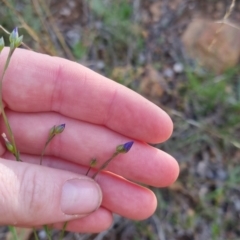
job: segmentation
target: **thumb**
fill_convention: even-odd
[[[102,193],[98,184],[90,178],[74,173],[45,167],[37,165],[33,165],[22,162],[18,162],[0,159],[0,216],[5,216],[0,218],[0,225],[8,224],[9,225],[16,225],[33,226],[67,221],[85,216],[96,210],[100,206],[102,199]]]

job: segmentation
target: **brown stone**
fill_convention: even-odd
[[[138,90],[139,93],[146,97],[150,100],[157,104],[159,104],[159,100],[165,92],[169,92],[169,90],[167,82],[160,73],[160,72],[151,65],[146,65],[143,74],[141,78],[140,84]]]
[[[162,2],[158,1],[159,2],[155,2],[152,4],[151,5],[149,9],[151,14],[152,14],[152,19],[154,22],[158,22],[160,19],[162,15]]]
[[[217,73],[221,73],[227,69],[235,66],[238,62],[240,54],[240,30],[235,27],[233,23],[228,23],[224,24],[213,22],[208,20],[200,19],[195,19],[189,25],[182,38],[182,41],[185,47],[187,54],[192,58],[198,61],[199,64],[208,69]]]

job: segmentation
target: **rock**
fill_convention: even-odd
[[[155,68],[150,65],[145,66],[144,75],[141,79],[141,82],[139,88],[140,93],[147,97],[156,98],[158,98],[162,96],[165,90],[166,82],[160,74]]]
[[[173,69],[175,73],[182,73],[184,70],[184,68],[182,63],[176,63],[173,65]]]
[[[158,22],[160,19],[162,15],[162,2],[158,1],[156,2],[155,2],[152,4],[151,4],[149,9],[152,16],[152,20],[155,22]]]
[[[195,19],[188,27],[182,37],[182,41],[185,47],[187,54],[192,58],[196,60],[199,64],[208,69],[216,73],[221,73],[230,68],[235,66],[238,62],[240,54],[240,30],[232,26],[235,24],[231,23],[222,25],[222,24],[202,19]]]
[[[174,77],[174,73],[172,69],[170,68],[166,68],[165,70],[164,68],[163,75],[167,78],[172,79]]]

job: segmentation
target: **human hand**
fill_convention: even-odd
[[[109,227],[112,222],[112,213],[116,213],[128,218],[139,220],[149,217],[154,212],[157,203],[154,194],[148,189],[132,182],[136,182],[157,187],[166,187],[175,181],[178,175],[178,163],[169,155],[145,143],[156,143],[165,141],[172,133],[172,122],[166,113],[159,108],[136,93],[78,64],[59,58],[45,55],[21,49],[17,49],[13,55],[3,83],[3,99],[7,115],[15,137],[18,150],[20,151],[23,162],[8,161],[14,157],[5,149],[4,145],[0,145],[0,225],[7,224],[25,227],[40,226],[44,224],[52,224],[56,228],[62,228],[64,222],[69,221],[67,230],[83,232],[99,232]],[[98,167],[113,154],[117,145],[122,144],[134,139],[134,144],[130,152],[119,156],[111,162],[106,171],[99,174],[96,178],[96,182],[90,178],[95,171],[90,170],[89,177],[85,176],[92,158],[97,158]],[[48,132],[51,126],[66,123],[64,132],[53,139],[46,150],[42,166],[39,165],[40,155],[47,138]],[[0,69],[2,69],[7,53],[6,49],[0,54]],[[2,119],[1,120],[0,133],[7,132]]]

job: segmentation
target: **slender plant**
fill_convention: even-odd
[[[18,34],[18,30],[16,27],[12,32],[9,37],[10,46],[8,54],[0,79],[0,108],[1,114],[3,117],[4,123],[7,129],[7,131],[10,137],[11,141],[8,140],[5,133],[2,134],[4,140],[6,145],[7,150],[11,152],[15,157],[17,161],[21,161],[20,158],[20,154],[18,150],[17,149],[13,133],[7,117],[4,108],[2,94],[2,83],[8,67],[10,63],[11,58],[16,48],[20,46],[22,42],[23,36],[19,36]],[[17,236],[15,227],[11,226],[9,226],[9,228],[12,233],[14,240],[17,240],[18,238]],[[5,46],[5,45],[3,37],[1,37],[0,40],[0,54]]]
[[[115,151],[110,158],[103,163],[94,174],[92,177],[94,180],[98,174],[107,167],[112,160],[118,155],[120,154],[127,153],[131,148],[134,142],[132,141],[128,142],[124,144],[120,145],[117,146]],[[96,159],[95,159],[91,161],[89,170],[88,171],[86,174],[87,175],[88,175],[90,168],[91,170],[91,167],[96,165]]]
[[[45,151],[47,147],[54,137],[59,134],[63,132],[65,128],[65,124],[61,124],[57,126],[55,125],[50,129],[48,137],[43,149],[41,154],[40,161],[40,165],[42,165],[43,157],[45,153]]]
[[[20,157],[20,153],[17,148],[13,133],[4,108],[3,102],[2,83],[5,75],[10,63],[13,54],[17,47],[19,47],[22,43],[23,36],[19,36],[17,27],[15,28],[10,35],[9,39],[10,43],[9,50],[6,61],[4,65],[2,73],[0,75],[0,111],[3,117],[4,123],[7,129],[7,133],[10,138],[10,141],[6,134],[2,132],[2,137],[5,143],[5,145],[8,151],[13,154],[16,160],[22,162]],[[92,177],[94,180],[98,174],[107,167],[112,160],[118,155],[123,153],[127,153],[131,148],[134,142],[132,141],[117,146],[115,151],[110,158],[105,161],[95,172]],[[48,136],[40,156],[40,165],[42,165],[44,156],[46,149],[55,136],[62,133],[65,128],[65,124],[61,124],[59,125],[54,125],[49,131]],[[86,173],[87,176],[91,169],[97,165],[97,159],[95,158],[90,161],[90,166]],[[9,225],[9,229],[12,233],[14,240],[18,240],[18,239],[15,227]],[[47,235],[48,240],[52,239],[51,235],[51,231],[48,225],[44,225],[44,229]],[[64,234],[67,227],[68,222],[64,222],[62,230],[60,234],[60,239],[62,240],[64,238]],[[5,45],[3,36],[0,39],[0,55]],[[35,228],[33,228],[33,232],[35,240],[39,240],[37,233]]]
[[[110,158],[105,161],[104,162],[93,175],[92,178],[93,179],[95,179],[97,175],[109,165],[109,164],[117,155],[127,153],[131,148],[134,142],[132,141],[131,141],[124,144],[122,144],[117,146],[115,151]],[[91,169],[97,165],[97,160],[98,159],[94,158],[90,160],[90,165],[86,173],[86,175],[87,177]],[[67,227],[68,222],[65,222],[62,229],[60,236],[60,240],[62,240],[64,236],[64,233]]]
[[[9,53],[8,54],[7,59],[4,66],[0,79],[0,110],[9,135],[11,140],[11,143],[9,140],[7,144],[5,141],[8,150],[14,155],[17,161],[20,161],[20,154],[18,150],[17,149],[13,133],[7,117],[5,112],[3,104],[2,91],[2,85],[3,79],[6,73],[8,67],[10,63],[11,58],[16,48],[20,46],[22,42],[23,36],[19,36],[17,27],[15,28],[10,35],[9,39],[10,43]],[[3,38],[1,38],[0,48],[1,50],[0,51],[5,47]],[[11,144],[12,146],[9,145]]]

